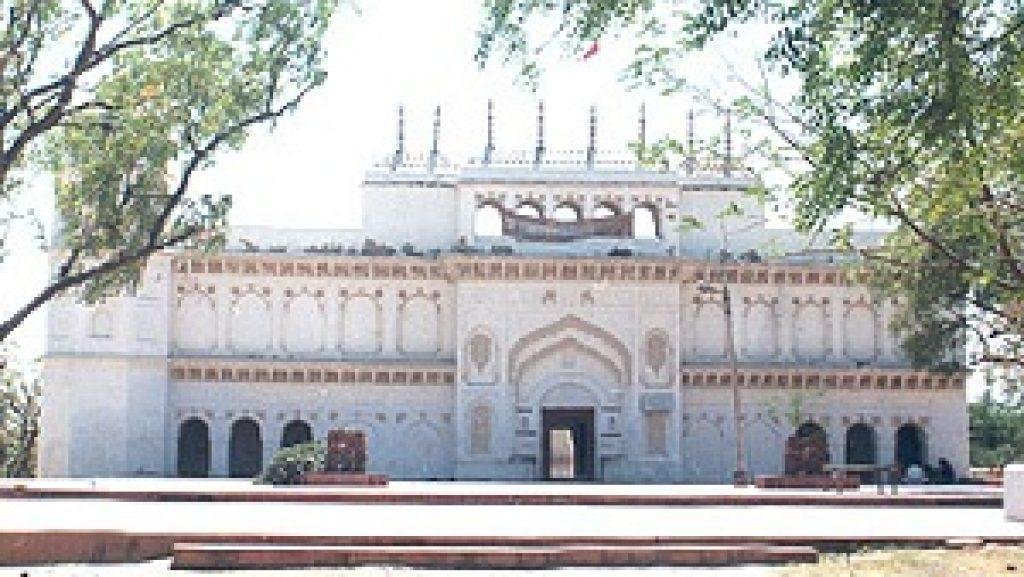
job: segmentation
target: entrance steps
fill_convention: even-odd
[[[174,545],[172,568],[198,570],[276,569],[377,566],[392,566],[443,569],[546,569],[564,567],[730,566],[748,564],[805,563],[817,560],[817,550],[808,546],[780,546],[753,544],[726,545],[692,544],[687,545],[627,544],[616,545],[576,543],[521,545],[373,545],[353,546],[235,544],[179,543]]]

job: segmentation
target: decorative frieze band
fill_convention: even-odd
[[[174,269],[177,274],[207,275],[220,274],[251,276],[361,279],[366,280],[427,280],[450,281],[464,280],[529,281],[615,281],[638,282],[698,282],[742,284],[842,286],[867,282],[867,274],[832,265],[787,265],[760,263],[709,264],[681,259],[658,257],[641,257],[590,259],[586,258],[551,258],[505,255],[479,255],[449,254],[437,258],[352,256],[298,256],[282,254],[222,254],[216,255],[183,255],[175,258]]]
[[[429,385],[455,385],[455,364],[419,365],[347,362],[327,363],[256,361],[216,361],[201,359],[172,360],[169,367],[170,380],[182,381],[317,384]]]
[[[851,370],[837,369],[773,367],[759,368],[744,367],[738,371],[738,382],[741,387],[753,389],[798,389],[929,390],[964,389],[966,376],[962,374],[947,375],[919,371],[895,369],[887,370],[871,369]],[[683,366],[680,370],[680,384],[684,387],[711,388],[732,386],[732,375],[728,367],[701,367]]]

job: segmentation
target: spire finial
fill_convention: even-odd
[[[731,107],[726,107],[725,112],[725,154],[723,166],[723,174],[727,177],[731,175],[732,163],[732,116]]]
[[[587,153],[587,169],[593,169],[596,155],[596,133],[597,129],[596,106],[592,104],[590,108],[589,129],[589,135]]]
[[[544,141],[544,101],[540,99],[538,106],[537,129],[537,143],[535,151],[535,167],[540,167],[544,159],[545,148]]]
[[[433,172],[436,167],[439,155],[439,141],[440,121],[441,109],[439,105],[435,107],[433,124],[432,141],[432,146],[429,158],[429,171]]]
[[[694,123],[694,113],[692,107],[687,113],[687,155],[686,166],[687,174],[690,175],[694,174],[696,160],[695,156]]]
[[[646,105],[642,102],[640,106],[639,115],[637,161],[637,168],[639,169],[643,159],[643,155],[646,147]]]
[[[404,106],[399,104],[398,111],[398,117],[397,140],[395,152],[392,164],[392,170],[402,165],[404,161],[405,149],[404,112]]]
[[[488,166],[491,162],[494,149],[493,134],[493,99],[488,99],[487,104],[487,141],[484,151],[483,164]]]

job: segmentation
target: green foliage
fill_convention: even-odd
[[[41,389],[38,379],[33,378],[16,369],[5,365],[3,351],[0,351],[0,477],[35,477],[37,461]]]
[[[972,467],[1001,467],[1009,463],[1021,461],[1024,457],[1024,411],[1018,403],[1009,403],[996,400],[990,391],[986,390],[982,398],[978,401],[970,404],[969,413],[971,434],[970,443],[970,458]]]
[[[262,482],[275,485],[292,485],[299,484],[302,473],[313,472],[321,472],[325,470],[327,453],[326,446],[323,442],[311,442],[280,449],[275,455],[264,471],[261,478]]]
[[[994,0],[919,2],[912,0],[854,3],[820,0],[769,2],[750,0],[699,0],[680,4],[670,0],[641,2],[487,0],[477,59],[482,63],[498,55],[503,61],[534,62],[539,49],[530,32],[544,21],[568,39],[569,50],[577,52],[594,40],[630,33],[638,39],[635,59],[623,74],[627,84],[659,87],[665,94],[694,89],[681,62],[691,52],[741,33],[754,23],[773,32],[756,63],[764,76],[789,80],[797,87],[793,96],[773,94],[766,82],[738,79],[747,92],[729,104],[738,114],[767,126],[774,137],[762,153],[792,176],[787,188],[795,201],[795,223],[801,231],[821,232],[848,209],[895,225],[882,249],[863,254],[877,288],[907,303],[897,322],[907,350],[917,365],[954,369],[962,360],[967,330],[983,348],[980,358],[1024,366],[1024,114],[1024,4]]]
[[[55,294],[77,286],[86,300],[93,300],[137,281],[146,256],[167,247],[185,244],[199,248],[217,248],[231,203],[229,196],[191,190],[194,177],[214,164],[219,152],[240,149],[256,126],[270,125],[296,108],[307,93],[325,82],[323,39],[337,0],[111,0],[100,3],[14,0],[5,4],[0,19],[0,211],[0,215],[17,215],[17,193],[23,192],[27,174],[49,173],[56,178],[56,210],[60,225],[55,241],[61,250],[52,282],[0,326],[0,342],[30,313]]]

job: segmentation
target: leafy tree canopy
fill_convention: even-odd
[[[323,39],[337,0],[5,0],[0,3],[0,260],[4,224],[24,215],[18,197],[33,189],[27,185],[41,174],[51,173],[56,181],[58,259],[51,281],[7,319],[0,319],[0,343],[32,312],[57,293],[80,286],[85,298],[95,298],[138,277],[141,263],[156,251],[185,243],[208,247],[216,245],[230,205],[230,197],[191,192],[195,175],[212,165],[219,151],[241,148],[254,126],[272,123],[297,106],[307,93],[325,81]]]
[[[795,224],[805,232],[830,228],[842,212],[852,209],[896,227],[880,248],[863,254],[877,284],[908,303],[896,325],[905,330],[905,348],[919,365],[944,365],[964,343],[964,331],[973,331],[987,358],[1021,366],[1024,325],[1024,189],[1024,3],[996,0],[889,0],[881,2],[724,0],[558,0],[485,0],[485,18],[480,28],[478,58],[481,64],[495,58],[520,66],[525,76],[534,79],[540,74],[536,58],[542,48],[551,44],[550,29],[569,51],[580,53],[594,42],[625,36],[635,37],[635,59],[623,74],[628,83],[655,86],[669,93],[690,89],[682,63],[687,54],[757,25],[772,32],[757,64],[767,77],[786,79],[798,88],[782,97],[760,80],[744,80],[745,93],[728,104],[771,129],[776,153],[770,157],[786,164],[794,176],[786,188],[794,200]],[[835,239],[845,245],[850,237],[847,225]]]

